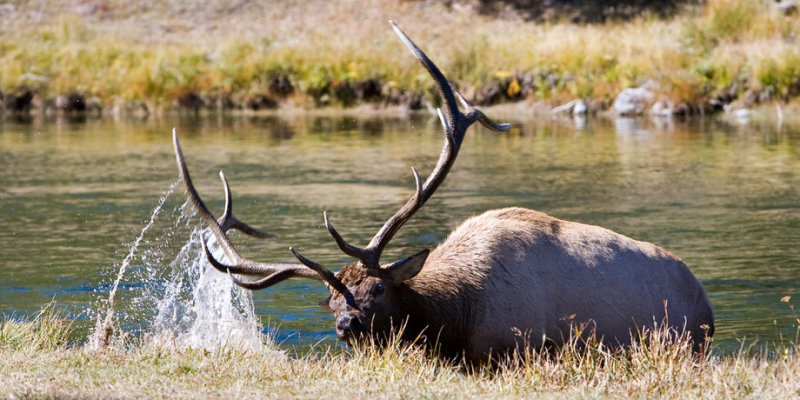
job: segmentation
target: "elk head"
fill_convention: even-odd
[[[380,264],[381,253],[400,228],[422,207],[444,180],[456,158],[467,128],[477,121],[488,128],[497,131],[506,131],[510,125],[495,123],[467,102],[419,47],[390,19],[392,28],[434,80],[443,101],[442,108],[437,110],[444,129],[445,139],[440,157],[433,171],[424,182],[412,166],[412,171],[416,185],[416,192],[377,232],[366,247],[358,247],[346,242],[329,221],[327,211],[323,214],[326,227],[341,251],[359,260],[341,268],[337,273],[305,257],[293,248],[289,249],[302,264],[273,264],[254,262],[246,259],[238,253],[226,235],[228,229],[236,229],[255,236],[266,236],[234,218],[231,212],[230,192],[224,176],[220,173],[226,191],[226,211],[219,221],[212,216],[192,185],[179,145],[177,134],[173,134],[175,151],[179,169],[187,187],[188,196],[232,263],[228,265],[215,259],[204,241],[203,245],[210,263],[219,270],[228,273],[236,285],[253,290],[263,289],[289,278],[296,277],[320,280],[326,283],[331,293],[327,303],[335,315],[337,336],[344,341],[364,335],[379,336],[401,326],[412,311],[402,304],[403,291],[408,289],[407,283],[421,271],[429,254],[428,248],[409,257],[387,264]],[[244,282],[233,274],[263,276],[259,281]],[[457,101],[464,107],[463,113],[458,107]]]

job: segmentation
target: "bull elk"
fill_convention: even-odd
[[[492,130],[505,131],[510,126],[497,124],[468,104],[431,61],[391,20],[393,29],[435,81],[444,104],[438,111],[445,135],[444,147],[433,171],[424,182],[412,167],[417,192],[382,226],[365,248],[345,242],[324,212],[325,225],[342,252],[359,260],[334,272],[289,248],[301,264],[276,264],[251,261],[240,255],[226,234],[229,229],[238,229],[253,236],[268,236],[237,220],[232,214],[230,190],[224,176],[220,173],[226,193],[225,214],[217,221],[209,211],[193,186],[176,133],[172,133],[177,162],[189,198],[225,253],[230,265],[216,259],[203,241],[208,261],[240,286],[252,290],[267,288],[289,278],[306,278],[325,282],[331,293],[328,304],[335,316],[337,338],[348,342],[363,337],[380,338],[402,328],[403,339],[435,341],[441,353],[477,361],[527,345],[560,345],[569,339],[576,324],[589,324],[596,336],[611,348],[629,344],[637,331],[665,320],[669,327],[689,334],[698,350],[713,333],[713,314],[706,290],[679,258],[651,243],[637,241],[601,227],[561,220],[530,209],[512,208],[492,210],[466,220],[433,250],[425,249],[409,257],[387,264],[380,264],[381,253],[400,228],[420,209],[442,183],[456,158],[468,127],[476,121]],[[234,274],[262,277],[255,281],[243,281]]]

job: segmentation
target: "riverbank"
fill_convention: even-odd
[[[580,99],[588,112],[610,110],[623,89],[644,87],[647,91],[642,108],[634,113],[686,114],[745,109],[759,104],[790,101],[800,94],[800,51],[797,40],[798,14],[780,12],[768,1],[716,0],[684,6],[672,16],[655,17],[648,13],[628,19],[601,23],[533,22],[513,13],[483,14],[475,2],[381,2],[365,7],[361,3],[339,0],[332,2],[245,2],[234,0],[172,2],[158,1],[145,5],[113,0],[101,1],[67,0],[58,2],[37,0],[6,3],[0,10],[3,31],[0,36],[0,85],[5,113],[75,113],[153,115],[169,110],[239,110],[340,108],[367,105],[425,109],[434,91],[433,83],[395,37],[385,20],[391,16],[423,47],[468,99],[481,106],[511,103],[529,104],[548,109]]]
[[[736,354],[719,357],[694,358],[687,343],[665,344],[656,337],[645,345],[620,355],[592,346],[587,350],[566,349],[550,357],[534,355],[502,364],[496,368],[470,368],[426,355],[417,348],[396,344],[383,351],[368,346],[348,352],[335,354],[327,352],[294,358],[281,351],[270,341],[254,348],[241,348],[231,345],[216,350],[180,349],[165,341],[120,339],[108,348],[95,349],[67,343],[71,324],[57,313],[46,310],[37,319],[27,322],[1,321],[0,330],[0,397],[9,398],[387,398],[607,398],[690,399],[795,398],[800,394],[798,346],[790,344],[770,356],[761,353],[751,354],[746,347]]]

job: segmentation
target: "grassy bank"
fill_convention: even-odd
[[[70,324],[53,312],[45,312],[32,322],[2,321],[0,332],[0,398],[394,398],[610,398],[755,398],[796,398],[800,393],[800,357],[797,345],[789,345],[772,357],[742,353],[722,357],[697,359],[685,343],[666,345],[655,338],[625,354],[612,354],[598,347],[583,351],[568,348],[550,357],[531,356],[502,364],[497,368],[470,368],[449,363],[426,355],[420,350],[401,345],[390,346],[385,352],[366,347],[342,354],[316,353],[300,358],[289,357],[269,343],[254,349],[238,349],[233,346],[216,350],[178,349],[166,342],[144,339],[136,343],[119,343],[101,351],[68,344]]]
[[[668,101],[677,112],[712,111],[731,103],[745,108],[759,102],[786,101],[800,94],[800,48],[797,36],[800,17],[776,12],[772,1],[712,0],[684,8],[673,17],[659,18],[644,15],[630,20],[598,24],[534,23],[504,12],[501,16],[482,14],[468,3],[398,1],[365,3],[342,0],[295,2],[246,2],[233,0],[132,3],[120,0],[93,1],[79,0],[47,1],[7,1],[0,12],[0,85],[6,110],[99,110],[121,112],[149,112],[179,107],[192,109],[209,108],[265,109],[286,105],[302,107],[349,106],[364,102],[420,108],[433,84],[391,31],[385,19],[392,17],[420,44],[469,98],[482,105],[522,101],[556,105],[575,98],[588,99],[596,109],[606,109],[621,90],[652,81],[656,88],[654,101]]]

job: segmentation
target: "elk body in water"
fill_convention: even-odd
[[[179,169],[187,187],[187,193],[228,258],[230,265],[215,259],[203,241],[210,263],[219,270],[228,273],[237,285],[251,289],[263,289],[292,277],[325,281],[331,293],[328,305],[335,315],[337,336],[346,342],[366,337],[379,338],[401,329],[405,339],[433,342],[443,354],[478,361],[526,346],[561,345],[573,335],[573,329],[581,326],[611,347],[623,346],[636,339],[636,333],[657,323],[690,335],[698,350],[714,332],[713,313],[705,289],[680,259],[655,245],[637,241],[600,227],[565,221],[529,209],[511,208],[492,210],[464,221],[441,245],[389,264],[380,264],[381,252],[398,230],[426,202],[443,181],[455,161],[467,128],[476,121],[493,130],[504,131],[509,126],[496,124],[466,102],[430,60],[393,22],[394,30],[434,79],[444,102],[439,114],[445,133],[445,143],[437,165],[424,183],[412,167],[417,186],[415,195],[387,221],[364,249],[345,242],[324,213],[325,224],[341,251],[359,260],[334,273],[290,248],[301,264],[276,264],[251,261],[241,256],[225,234],[233,228],[255,236],[268,236],[237,220],[231,213],[231,197],[226,180],[221,173],[226,193],[226,211],[218,221],[212,216],[193,187],[176,134],[173,139]],[[256,281],[243,281],[233,274],[263,277]],[[459,111],[457,100],[466,111]]]

